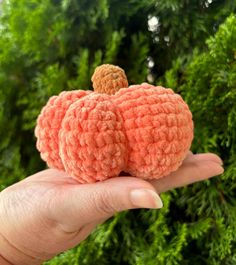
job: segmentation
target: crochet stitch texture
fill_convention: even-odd
[[[63,170],[73,176],[81,183],[89,183],[106,179],[117,176],[123,171],[140,178],[147,179],[159,178],[165,176],[174,171],[180,166],[190,147],[193,137],[193,128],[192,115],[187,105],[179,95],[169,89],[144,83],[123,88],[111,95],[96,92],[79,90],[63,92],[57,96],[53,96],[42,110],[38,118],[35,133],[37,140],[37,147],[41,154],[42,159],[46,161],[49,167],[56,168]]]
[[[95,92],[101,93],[105,93],[110,95],[114,94],[121,88],[128,87],[128,83],[124,70],[120,67],[108,64],[104,64],[96,68],[94,73],[91,79],[93,83],[93,87]]]

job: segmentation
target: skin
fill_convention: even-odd
[[[40,264],[44,261],[50,259],[59,253],[77,245],[89,235],[97,225],[102,223],[115,214],[115,213],[129,209],[140,208],[161,208],[149,193],[144,197],[139,198],[139,205],[134,203],[130,196],[132,190],[138,190],[159,194],[175,188],[198,182],[223,173],[222,161],[216,154],[198,154],[194,155],[189,151],[182,165],[178,170],[163,178],[157,180],[147,181],[132,177],[119,177],[91,184],[80,184],[65,173],[54,169],[45,170],[31,176],[7,188],[0,193],[0,264],[29,265]]]

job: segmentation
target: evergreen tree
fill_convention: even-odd
[[[161,83],[173,88],[187,100],[193,113],[195,125],[195,138],[192,151],[199,152],[212,151],[218,153],[224,160],[226,170],[223,177],[167,193],[162,196],[165,207],[161,210],[135,210],[119,214],[101,226],[85,241],[77,247],[53,259],[48,264],[170,264],[236,264],[236,214],[235,210],[236,146],[236,119],[236,17],[232,14],[219,29],[219,26],[231,12],[235,12],[236,8],[234,1],[186,1],[162,0],[158,1],[132,0],[102,0],[98,1],[86,0],[9,0],[2,4],[0,19],[0,146],[0,185],[1,189],[45,167],[35,147],[34,129],[37,116],[49,97],[63,90],[80,89],[91,89],[90,78],[96,66],[102,63],[114,63],[124,68],[131,83],[139,83],[147,80],[157,84]]]

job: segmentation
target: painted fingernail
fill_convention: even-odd
[[[163,207],[163,204],[161,199],[157,193],[155,191],[147,189],[135,189],[130,192],[130,199],[134,206],[141,208],[149,208],[158,209]]]

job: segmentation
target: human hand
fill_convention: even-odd
[[[87,237],[95,227],[116,213],[124,210],[138,208],[162,208],[162,202],[158,195],[163,192],[199,181],[204,180],[216,175],[223,173],[222,162],[220,158],[213,154],[199,154],[193,155],[190,151],[180,168],[175,172],[161,179],[149,181],[150,182],[133,177],[119,177],[91,184],[79,184],[65,173],[54,169],[50,169],[42,171],[23,180],[7,188],[0,193],[0,264],[29,265],[40,264],[44,261],[50,259],[59,253],[75,246]]]

